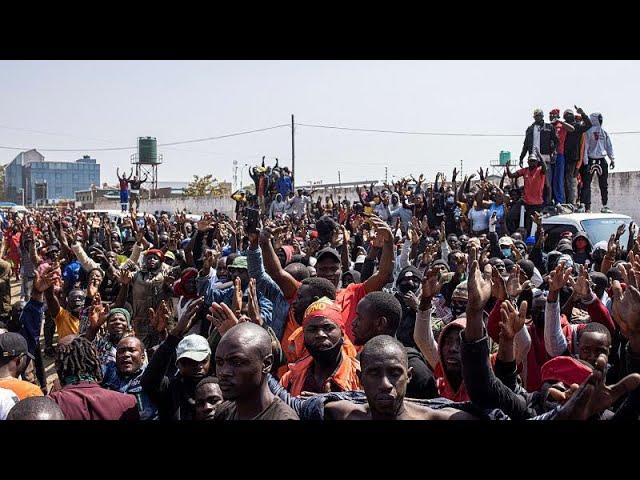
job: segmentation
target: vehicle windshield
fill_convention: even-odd
[[[625,224],[627,228],[620,239],[620,245],[624,248],[626,248],[629,236],[628,225],[629,227],[628,220],[621,218],[605,218],[601,219],[591,219],[581,221],[582,228],[587,234],[589,239],[593,245],[601,241],[609,242],[608,241],[611,235],[615,233],[619,225]]]

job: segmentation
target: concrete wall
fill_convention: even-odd
[[[636,223],[640,224],[640,170],[630,172],[615,172],[609,174],[609,206],[614,212],[629,215]],[[141,210],[148,212],[163,210],[171,212],[185,208],[195,214],[199,214],[204,211],[211,211],[215,209],[232,217],[235,207],[235,202],[227,197],[218,199],[208,198],[177,198],[142,200],[141,205]],[[338,196],[354,201],[359,198],[354,187],[329,187],[316,190],[311,197],[314,203],[320,195],[324,198],[332,192],[334,201],[338,201]],[[592,211],[597,212],[601,209],[601,198],[597,179],[593,179],[592,184]],[[95,209],[120,209],[119,201],[110,201],[102,199],[96,204]]]
[[[640,171],[631,171],[629,172],[619,172],[609,173],[608,184],[608,205],[612,212],[629,215],[636,223],[640,223]],[[591,187],[592,205],[592,212],[599,212],[602,206],[601,199],[601,195],[598,183],[597,178],[593,178]]]
[[[151,199],[151,200],[142,199],[140,203],[140,211],[145,212],[152,213],[156,211],[164,211],[171,212],[180,211],[186,208],[189,211],[194,214],[199,214],[216,210],[227,215],[232,216],[235,210],[235,202],[230,198],[199,198],[185,197],[181,198]],[[120,210],[120,203],[116,200],[108,200],[102,199],[96,203],[95,209],[109,209]]]

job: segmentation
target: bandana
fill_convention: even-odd
[[[312,319],[317,317],[326,318],[335,323],[342,328],[345,326],[343,324],[342,311],[333,301],[326,297],[323,297],[310,305],[305,312],[302,327],[306,326]]]

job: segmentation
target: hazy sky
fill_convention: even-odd
[[[115,182],[115,167],[128,168],[131,151],[95,152],[90,149],[135,145],[137,136],[155,136],[161,144],[286,124],[294,113],[297,122],[374,129],[433,132],[514,134],[518,137],[448,137],[352,132],[304,127],[296,127],[297,182],[322,179],[325,183],[337,182],[339,170],[343,181],[383,179],[387,165],[390,177],[424,173],[431,179],[439,169],[449,173],[463,158],[465,173],[498,158],[499,150],[509,150],[516,159],[521,149],[524,131],[531,122],[533,108],[542,107],[547,118],[550,108],[572,108],[575,103],[589,112],[602,111],[605,131],[640,131],[640,104],[637,89],[640,84],[640,61],[159,61],[0,61],[0,145],[43,149],[50,148],[83,149],[77,152],[43,152],[47,161],[71,161],[90,153],[102,166],[102,181]],[[262,156],[280,159],[281,164],[291,165],[291,128],[282,128],[237,137],[158,149],[166,158],[159,170],[159,179],[182,181],[211,172],[218,179],[232,180],[234,159],[241,165],[259,162]],[[635,154],[640,146],[640,134],[612,136],[618,170],[636,170]],[[0,162],[8,163],[19,151],[0,149]]]

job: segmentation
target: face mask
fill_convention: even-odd
[[[411,283],[405,283],[407,284],[402,284],[398,286],[399,291],[403,294],[406,294],[410,292],[416,292],[418,288],[413,285],[415,284]]]
[[[510,248],[501,248],[502,255],[506,258],[510,257],[512,253]]]
[[[451,311],[454,318],[454,319],[460,317],[466,310],[466,305],[455,304],[451,304]]]
[[[328,349],[324,350],[317,350],[312,347],[306,346],[313,358],[321,363],[327,363],[335,358],[338,354],[344,342],[343,338],[339,338],[341,339],[332,347]]]
[[[447,196],[446,200],[448,204],[453,204],[455,200],[454,197],[450,197],[452,196],[448,197]]]

